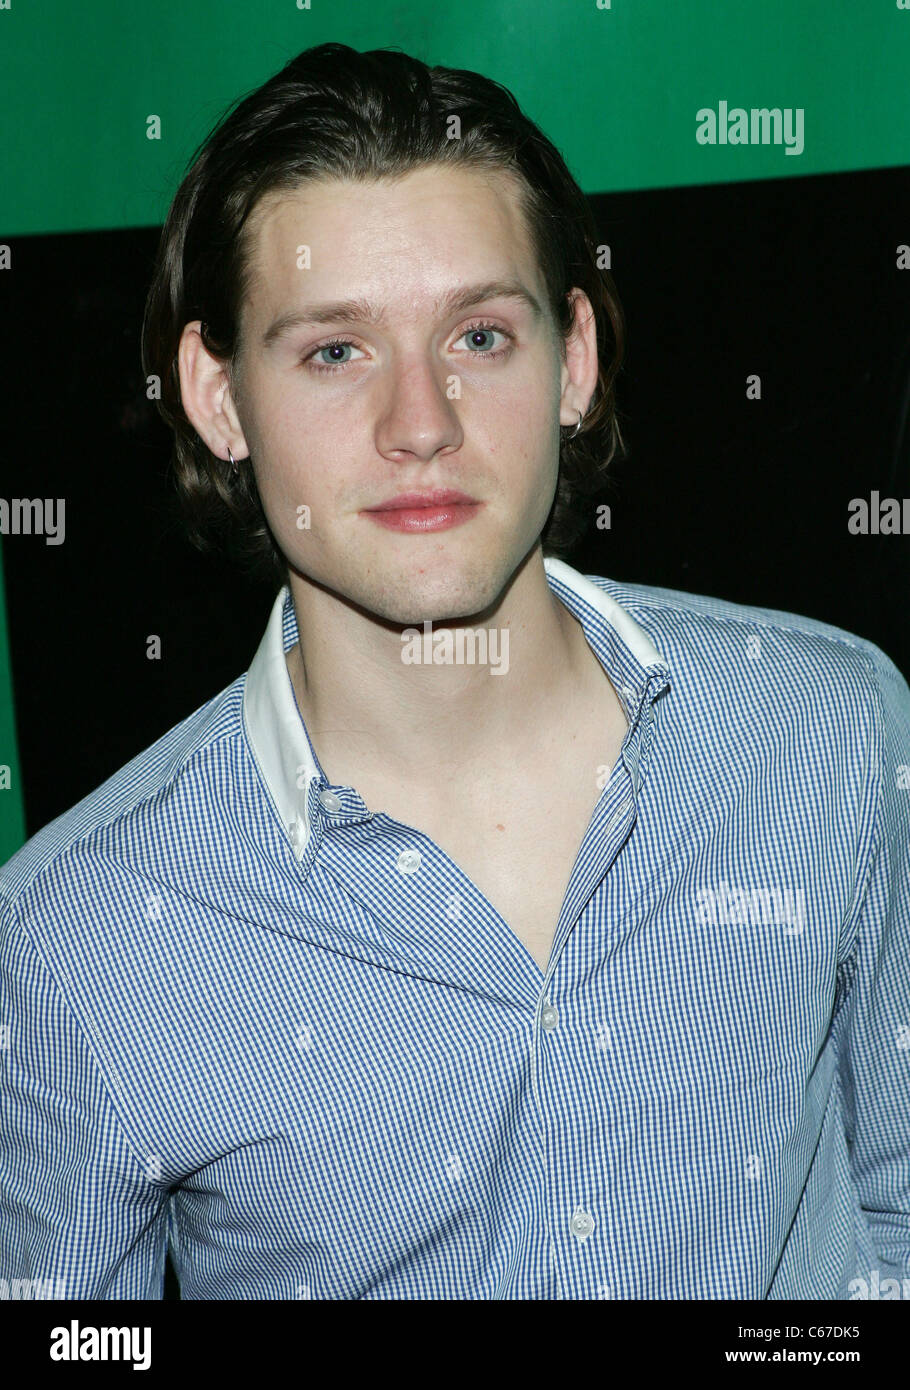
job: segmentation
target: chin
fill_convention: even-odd
[[[387,621],[404,626],[418,626],[427,621],[435,623],[458,622],[475,616],[489,608],[498,598],[503,586],[498,574],[478,574],[475,566],[472,573],[460,575],[451,573],[413,575],[390,581],[382,591],[364,597],[363,605]]]

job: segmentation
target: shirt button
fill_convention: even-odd
[[[574,1235],[580,1240],[587,1238],[594,1229],[594,1219],[589,1213],[579,1208],[577,1208],[571,1219],[571,1229]]]
[[[298,857],[302,857],[308,836],[306,821],[301,816],[288,824],[288,830],[295,852]]]
[[[397,867],[399,871],[404,874],[411,874],[417,872],[421,865],[422,859],[419,851],[411,849],[402,851],[398,856],[397,861]]]
[[[334,813],[340,810],[342,805],[341,800],[336,794],[328,790],[323,790],[318,794],[318,799],[323,808],[328,812]]]
[[[556,1028],[558,1021],[558,1012],[555,1006],[548,1003],[542,1008],[541,1015],[541,1026],[545,1029],[550,1030]]]

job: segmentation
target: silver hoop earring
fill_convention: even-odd
[[[568,438],[575,438],[579,431],[584,417],[582,412],[578,410],[579,418],[578,422],[573,432]]]
[[[237,476],[239,472],[238,465],[231,451],[230,446],[228,446],[228,456],[232,470],[235,476]]]

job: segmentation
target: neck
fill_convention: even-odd
[[[418,662],[408,665],[403,659],[402,627],[378,621],[292,571],[290,583],[301,642],[286,655],[297,702],[318,757],[330,782],[357,786],[358,772],[373,772],[430,790],[442,779],[487,777],[498,768],[514,772],[535,748],[544,745],[554,717],[590,671],[590,655],[581,625],[550,590],[539,545],[521,565],[496,602],[482,614],[453,623],[433,624],[433,632],[491,629],[487,661],[432,661],[433,640],[418,623],[419,638],[410,640]],[[493,651],[502,673],[495,675],[489,657]]]

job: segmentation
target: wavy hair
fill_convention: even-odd
[[[577,499],[596,492],[616,451],[625,451],[616,410],[615,386],[625,350],[624,315],[610,272],[598,266],[597,232],[589,205],[556,148],[523,112],[507,87],[472,71],[428,65],[395,49],[359,52],[343,44],[327,43],[304,50],[256,90],[232,103],[193,155],[162,229],[142,326],[142,370],[162,383],[157,409],[174,434],[172,465],[183,525],[192,544],[205,553],[228,552],[250,576],[279,586],[287,581],[288,564],[269,527],[250,466],[234,471],[210,451],[186,416],[181,402],[177,352],[185,323],[198,319],[205,348],[225,363],[232,382],[239,357],[240,310],[249,287],[251,246],[246,223],[263,195],[327,177],[361,181],[399,176],[422,166],[453,164],[517,174],[521,203],[559,334],[564,345],[573,323],[569,291],[578,286],[589,298],[595,316],[599,372],[591,403],[577,436],[569,426],[561,433],[558,486],[541,538],[544,553],[566,557],[587,526]],[[460,139],[449,139],[449,120],[460,117]]]

